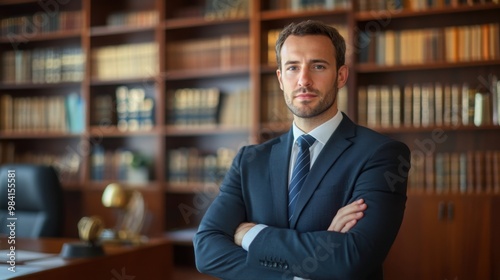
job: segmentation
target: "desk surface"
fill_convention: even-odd
[[[59,279],[86,280],[90,279],[95,280],[103,279],[107,280],[114,279],[171,279],[173,265],[171,243],[165,239],[152,240],[146,244],[136,246],[118,245],[104,245],[105,255],[100,257],[72,259],[65,259],[59,256],[61,249],[65,243],[78,242],[78,240],[70,239],[53,239],[49,238],[35,239],[18,239],[16,241],[16,255],[15,272],[11,271],[11,266],[6,260],[10,251],[6,239],[0,239],[1,250],[8,250],[2,252],[2,262],[0,266],[0,279],[32,280]],[[29,253],[35,253],[32,257]]]

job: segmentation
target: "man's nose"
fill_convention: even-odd
[[[308,69],[307,68],[303,68],[300,73],[298,84],[301,87],[310,87],[312,84],[312,82],[310,74]]]

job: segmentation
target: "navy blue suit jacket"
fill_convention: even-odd
[[[382,279],[382,264],[399,230],[405,210],[407,177],[410,166],[410,152],[406,145],[353,123],[345,114],[342,122],[326,144],[313,165],[299,196],[293,220],[289,224],[287,214],[288,178],[290,155],[293,139],[292,131],[262,144],[242,147],[234,160],[220,187],[220,191],[203,218],[194,239],[196,264],[199,271],[224,279],[291,279],[295,276],[311,279]],[[364,199],[368,207],[363,218],[347,233],[330,232],[326,230],[339,209],[360,198]],[[267,225],[252,242],[248,252],[234,244],[234,232],[241,222],[253,222]]]

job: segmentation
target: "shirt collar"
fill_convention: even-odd
[[[336,115],[324,123],[312,130],[308,135],[311,135],[319,142],[324,146],[339,125],[343,118],[343,114],[338,110]],[[295,121],[293,124],[293,128],[294,142],[299,137],[305,133],[296,126]]]

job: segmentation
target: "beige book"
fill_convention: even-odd
[[[392,111],[391,122],[393,127],[398,129],[401,125],[401,110],[402,106],[401,102],[402,100],[400,87],[398,85],[394,85],[392,86],[391,95],[391,101],[392,99],[391,107]]]
[[[442,126],[443,124],[443,89],[441,84],[440,83],[436,83],[434,87],[434,97],[435,121],[435,125],[438,126]]]
[[[412,89],[413,93],[413,106],[412,110],[413,114],[412,121],[414,127],[420,127],[422,124],[422,93],[420,84],[414,84]]]
[[[451,86],[451,125],[455,127],[459,126],[461,122],[462,116],[461,104],[462,102],[460,85],[454,84],[452,85]]]
[[[396,54],[395,49],[395,31],[391,30],[387,30],[385,33],[385,56],[384,54],[385,61],[385,65],[390,66],[394,65],[396,60],[395,55]]]
[[[407,84],[404,88],[404,92],[403,107],[404,108],[403,121],[405,127],[410,127],[414,124],[412,123],[413,109],[413,89],[411,85]]]
[[[378,86],[373,85],[369,85],[367,88],[367,126],[373,128],[377,128],[380,124],[380,92]]]
[[[467,126],[470,124],[470,118],[469,113],[471,109],[471,102],[469,94],[469,86],[466,82],[462,85],[461,94],[462,99],[461,110],[461,115],[462,125]]]
[[[381,85],[379,91],[380,89],[380,126],[384,128],[387,128],[391,126],[391,113],[392,109],[391,98],[391,94],[389,86],[385,85]]]
[[[363,126],[367,126],[367,89],[365,86],[361,86],[359,87],[358,88],[358,123]]]
[[[432,90],[432,85],[427,84],[423,84],[421,88],[421,100],[422,104],[421,108],[421,123],[422,127],[429,127],[433,122],[434,121],[430,119],[433,117],[433,102],[431,90]]]
[[[443,95],[443,125],[448,126],[452,125],[451,124],[452,106],[452,99],[451,86],[448,84],[444,86]]]

